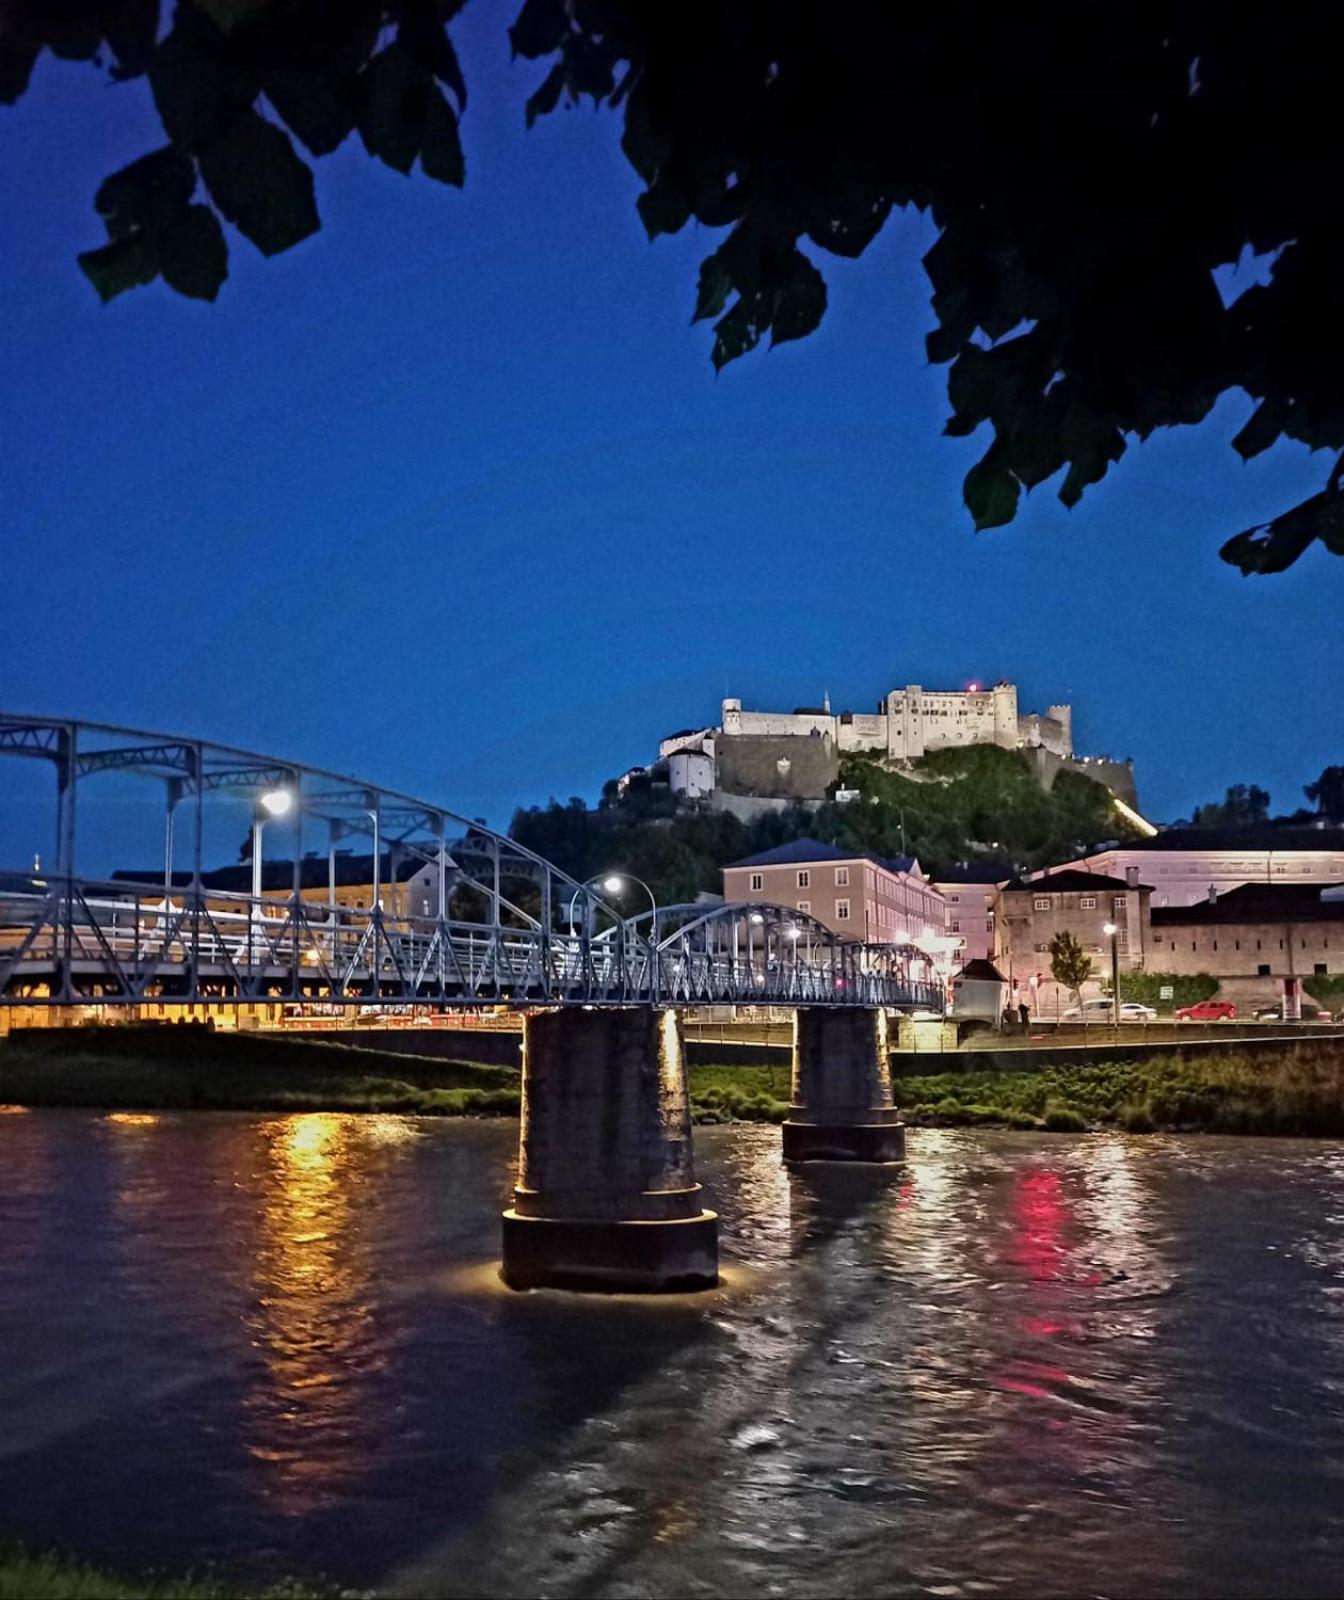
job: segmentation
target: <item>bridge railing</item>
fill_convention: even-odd
[[[0,1002],[136,1003],[147,998],[324,1000],[356,1005],[396,999],[449,1003],[578,1004],[646,1003],[670,1005],[739,1004],[925,1006],[941,1010],[939,987],[915,970],[921,953],[843,940],[817,925],[805,929],[773,908],[724,908],[687,918],[685,908],[613,925],[597,935],[531,926],[499,926],[243,896],[171,897],[58,879],[39,892],[0,894]]]

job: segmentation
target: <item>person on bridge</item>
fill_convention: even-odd
[[[1029,1026],[1030,1011],[1028,1003],[1023,998],[1018,1005],[1018,1013],[1021,1025],[1024,1030]]]

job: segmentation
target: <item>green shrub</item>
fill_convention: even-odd
[[[1155,1126],[1151,1109],[1145,1101],[1138,1103],[1127,1103],[1120,1108],[1117,1118],[1121,1127],[1131,1133],[1148,1133],[1154,1131]]]
[[[1043,1118],[1044,1125],[1047,1130],[1055,1132],[1086,1132],[1087,1122],[1073,1107],[1057,1100],[1049,1100],[1046,1105]]]
[[[1121,1000],[1133,1000],[1153,1007],[1163,1014],[1169,1014],[1176,1010],[1213,997],[1219,990],[1218,980],[1209,974],[1179,975],[1148,971],[1122,971],[1118,977]],[[1160,992],[1166,986],[1173,990],[1173,996],[1164,998]]]

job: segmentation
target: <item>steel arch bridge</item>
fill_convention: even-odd
[[[136,1007],[148,1001],[217,1005],[278,1001],[363,1009],[412,1004],[441,1008],[650,1005],[673,1007],[743,1005],[944,1008],[928,956],[914,947],[867,944],[838,935],[802,912],[776,905],[669,905],[626,918],[611,900],[505,836],[434,803],[317,768],[208,741],[104,724],[0,712],[0,755],[48,762],[55,770],[56,871],[0,867],[0,1007]],[[157,784],[162,800],[163,872],[88,876],[79,870],[78,843],[96,823],[97,781],[117,772]],[[238,872],[207,871],[203,862],[207,807],[221,801],[252,807],[252,882],[237,888]],[[367,842],[373,882],[368,905],[344,903],[338,891],[339,841]],[[263,882],[262,829],[274,817],[291,831],[289,881],[267,891]],[[416,876],[419,915],[397,893],[405,873]],[[326,844],[325,883],[320,852],[303,853],[315,829]]]

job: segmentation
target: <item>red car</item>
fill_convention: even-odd
[[[1208,1022],[1234,1019],[1236,1015],[1236,1006],[1229,1002],[1209,999],[1175,1011],[1176,1021]]]

